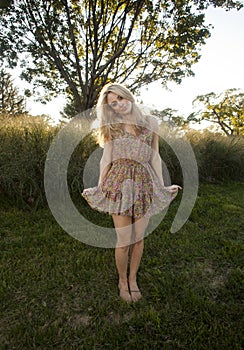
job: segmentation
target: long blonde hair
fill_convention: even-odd
[[[112,108],[108,104],[107,97],[110,92],[112,92],[132,102],[132,109],[131,114],[132,116],[131,123],[136,133],[140,132],[142,128],[147,126],[148,122],[146,115],[142,111],[135,102],[135,98],[128,88],[121,84],[117,83],[110,83],[105,85],[101,91],[96,108],[98,118],[100,122],[100,130],[98,140],[101,145],[113,139],[117,135],[122,134],[122,126],[121,128],[122,119],[120,115],[116,114]]]

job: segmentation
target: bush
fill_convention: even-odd
[[[205,182],[241,181],[244,181],[244,140],[243,136],[230,136],[228,137],[224,135],[211,132],[207,130],[203,131],[204,132],[190,130],[186,135],[187,139],[191,144],[197,159],[200,181]]]
[[[0,160],[0,185],[1,191],[17,200],[23,202],[31,207],[43,204],[45,201],[43,181],[45,157],[57,129],[49,125],[43,117],[34,117],[23,115],[15,118],[5,118],[2,116],[0,120],[0,145],[1,149]]]
[[[44,170],[47,153],[54,138],[61,129],[61,125],[52,127],[44,117],[34,117],[26,115],[13,118],[8,118],[2,115],[0,119],[0,145],[1,149],[0,160],[0,190],[6,195],[12,198],[22,205],[29,208],[34,208],[41,207],[46,204],[46,200],[44,186]],[[88,134],[79,144],[74,151],[70,160],[68,170],[68,184],[71,194],[79,193],[83,190],[82,173],[86,160],[91,152],[97,147],[95,140],[92,134]],[[64,141],[61,146],[62,150],[65,151],[65,142],[70,143],[74,135],[68,131]],[[79,127],[77,131],[79,134]]]
[[[51,144],[61,127],[62,126],[50,126],[45,118],[41,117],[32,117],[27,115],[16,118],[7,118],[2,115],[0,118],[0,145],[1,149],[0,158],[0,191],[28,208],[36,208],[46,204],[44,185],[44,170],[47,153]],[[243,181],[244,169],[243,165],[244,141],[243,137],[228,137],[212,133],[207,131],[203,132],[190,130],[186,133],[186,137],[191,145],[195,153],[198,165],[200,181],[205,182]],[[95,141],[94,137],[91,132],[81,141],[74,151],[69,163],[67,178],[71,195],[80,198],[80,194],[83,189],[83,172],[86,161],[91,154],[98,146]],[[174,183],[182,184],[182,173],[180,164],[173,150],[167,141],[179,148],[182,140],[180,135],[170,129],[165,141],[160,138],[159,146],[161,156],[163,160],[163,170],[166,180],[166,184],[170,181]],[[80,120],[79,126],[73,130],[79,132],[86,127],[83,120]],[[74,136],[72,132],[69,131],[65,142],[71,142]],[[167,178],[167,170],[171,178]],[[62,149],[66,147],[62,144]]]

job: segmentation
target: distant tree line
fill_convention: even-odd
[[[164,121],[182,129],[187,129],[190,122],[199,123],[205,120],[218,125],[219,129],[227,135],[227,136],[244,135],[244,93],[239,90],[241,89],[229,89],[218,95],[213,92],[205,95],[199,96],[193,101],[193,105],[200,105],[203,107],[197,111],[192,113],[185,119],[178,111],[170,108],[167,108],[161,111],[155,109],[153,113],[159,120]],[[27,113],[26,108],[26,98],[20,95],[11,78],[11,75],[4,70],[0,70],[0,114],[4,114],[9,116],[18,116],[22,114]]]
[[[189,127],[190,122],[201,124],[202,121],[208,121],[218,126],[218,130],[223,132],[226,136],[244,136],[244,93],[239,89],[229,89],[220,94],[210,93],[205,95],[197,96],[193,102],[193,106],[202,106],[199,110],[190,114],[186,119],[176,110],[169,108],[167,108],[161,111],[155,110],[152,112],[161,120],[170,123],[178,128],[185,129]]]
[[[193,102],[193,104],[197,104],[203,107],[198,111],[193,113],[188,117],[188,121],[193,121],[199,123],[204,120],[209,121],[218,125],[223,132],[228,136],[239,135],[244,135],[244,93],[237,89],[229,89],[224,92],[220,94],[216,94],[212,92],[208,94],[197,97]]]

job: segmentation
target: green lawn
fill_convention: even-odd
[[[71,237],[58,226],[48,209],[32,212],[24,211],[15,207],[5,198],[0,198],[1,212],[1,300],[0,349],[134,349],[173,349],[195,350],[208,349],[230,350],[243,349],[241,299],[243,275],[243,243],[241,235],[243,228],[244,184],[233,183],[226,185],[201,185],[197,201],[190,218],[181,230],[173,234],[168,232],[180,199],[175,200],[162,223],[145,241],[145,250],[139,273],[138,281],[143,294],[143,299],[137,303],[129,305],[119,299],[117,288],[117,277],[113,249],[104,249],[87,246]],[[86,214],[99,222],[101,214],[95,213],[86,207]],[[105,215],[104,219],[111,225],[110,217]]]

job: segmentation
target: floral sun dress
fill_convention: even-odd
[[[142,128],[140,135],[136,136],[124,130],[122,136],[115,137],[112,141],[112,163],[110,169],[99,186],[86,189],[83,191],[82,195],[93,209],[111,214],[130,216],[135,218],[148,217],[157,214],[168,206],[178,193],[171,194],[166,187],[161,185],[155,172],[150,164],[150,161],[153,150],[151,147],[153,136],[153,132],[146,128]]]

